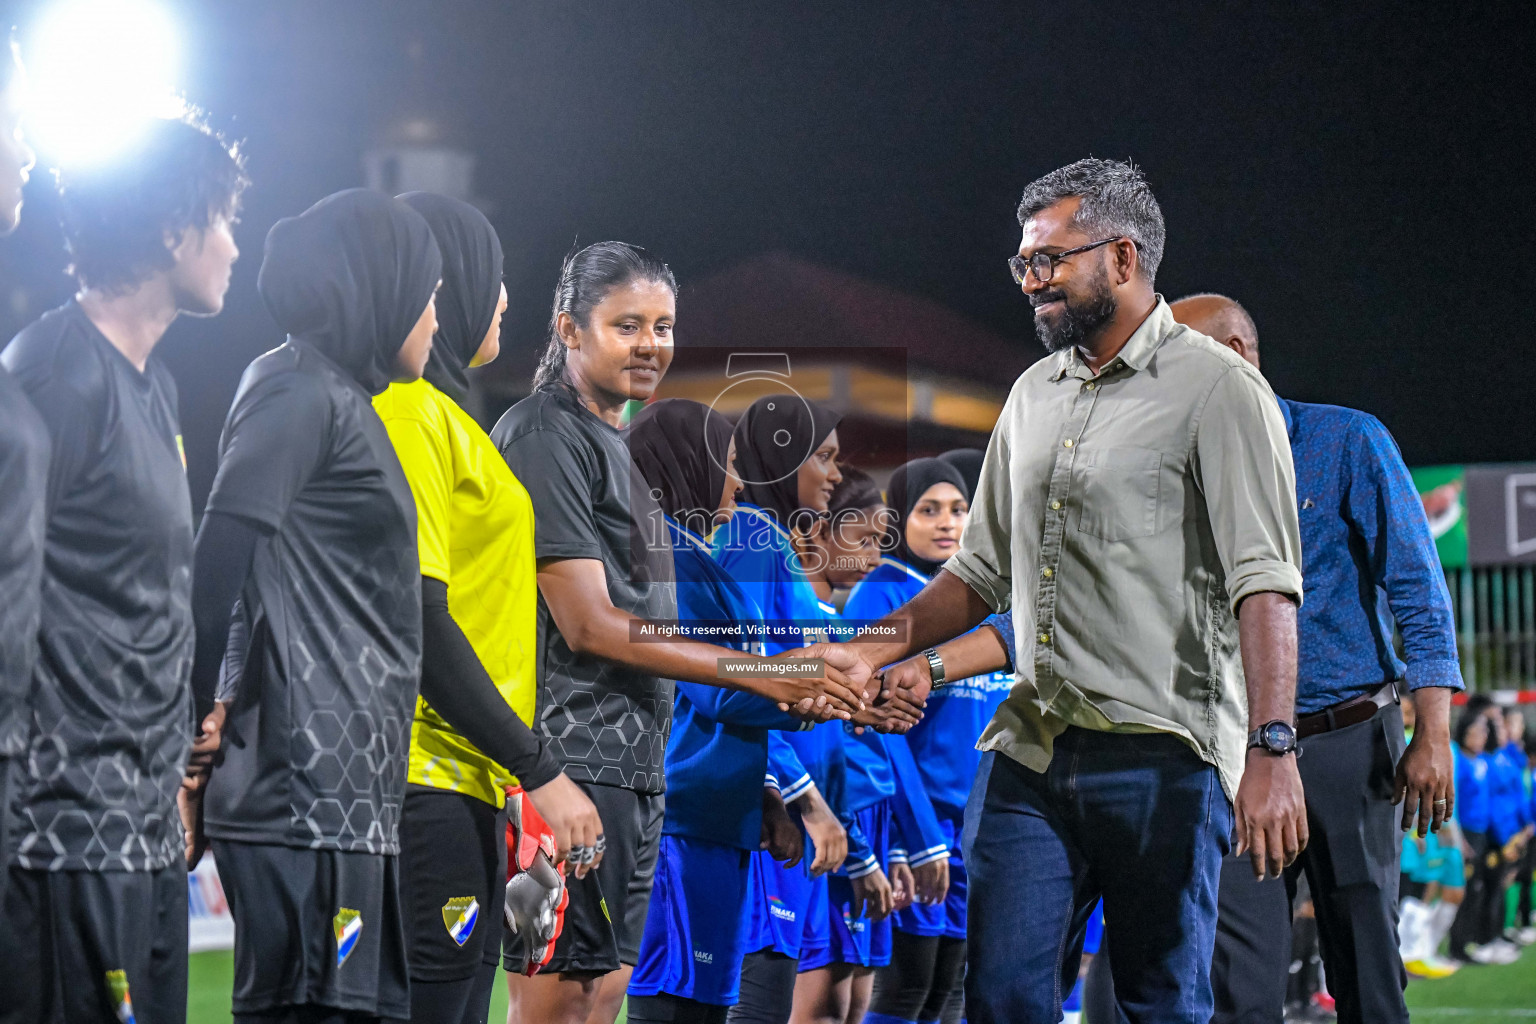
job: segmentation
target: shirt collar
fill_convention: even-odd
[[[1162,296],[1157,294],[1155,307],[1132,334],[1115,358],[1100,371],[1101,375],[1113,372],[1123,365],[1137,371],[1144,370],[1159,347],[1175,325],[1170,309]],[[1057,382],[1067,375],[1086,379],[1094,376],[1083,361],[1075,346],[1057,354],[1056,368],[1050,379]]]

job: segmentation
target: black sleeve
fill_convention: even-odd
[[[207,502],[207,510],[254,521],[274,532],[281,526],[289,506],[323,461],[330,442],[331,405],[322,381],[310,373],[291,372],[263,378],[248,387],[243,383],[236,397],[221,439],[218,469]]]
[[[599,531],[593,506],[593,482],[600,471],[592,451],[556,430],[545,428],[529,431],[515,438],[502,449],[503,457],[515,475],[528,491],[535,515],[535,551],[537,559],[603,559],[605,547]]]
[[[50,453],[45,506],[50,517],[100,451],[110,403],[105,378],[93,361],[83,357],[73,373],[65,374],[50,361],[31,360],[16,369],[15,376],[50,435]],[[60,353],[60,359],[76,355],[70,351]]]
[[[518,778],[525,790],[534,790],[553,780],[563,768],[543,741],[523,722],[497,689],[469,642],[449,612],[447,584],[426,575],[422,579],[423,637],[421,696],[453,729]]]
[[[196,639],[196,650],[192,674],[192,687],[197,724],[212,710],[230,632],[232,611],[249,575],[257,542],[263,535],[262,529],[251,521],[217,512],[207,512],[202,522],[195,541],[192,601]]]

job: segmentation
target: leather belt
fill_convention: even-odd
[[[1400,702],[1396,682],[1388,682],[1376,691],[1353,698],[1315,713],[1300,716],[1297,721],[1296,734],[1299,739],[1358,724],[1370,720],[1382,709]]]

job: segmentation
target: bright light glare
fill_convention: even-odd
[[[29,39],[23,39],[23,55],[31,81],[31,107],[26,118],[29,133],[49,160],[67,165],[105,160],[124,149],[151,118],[177,116],[182,106],[176,94],[178,48],[175,30],[166,12],[151,3],[134,0],[64,0],[47,10]]]

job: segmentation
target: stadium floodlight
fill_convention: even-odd
[[[178,62],[177,34],[168,13],[148,0],[64,0],[44,10],[33,30],[21,39],[30,81],[30,108],[27,113],[28,131],[49,163],[78,164],[107,160],[127,146],[152,118],[177,116],[184,107],[175,87]]]

